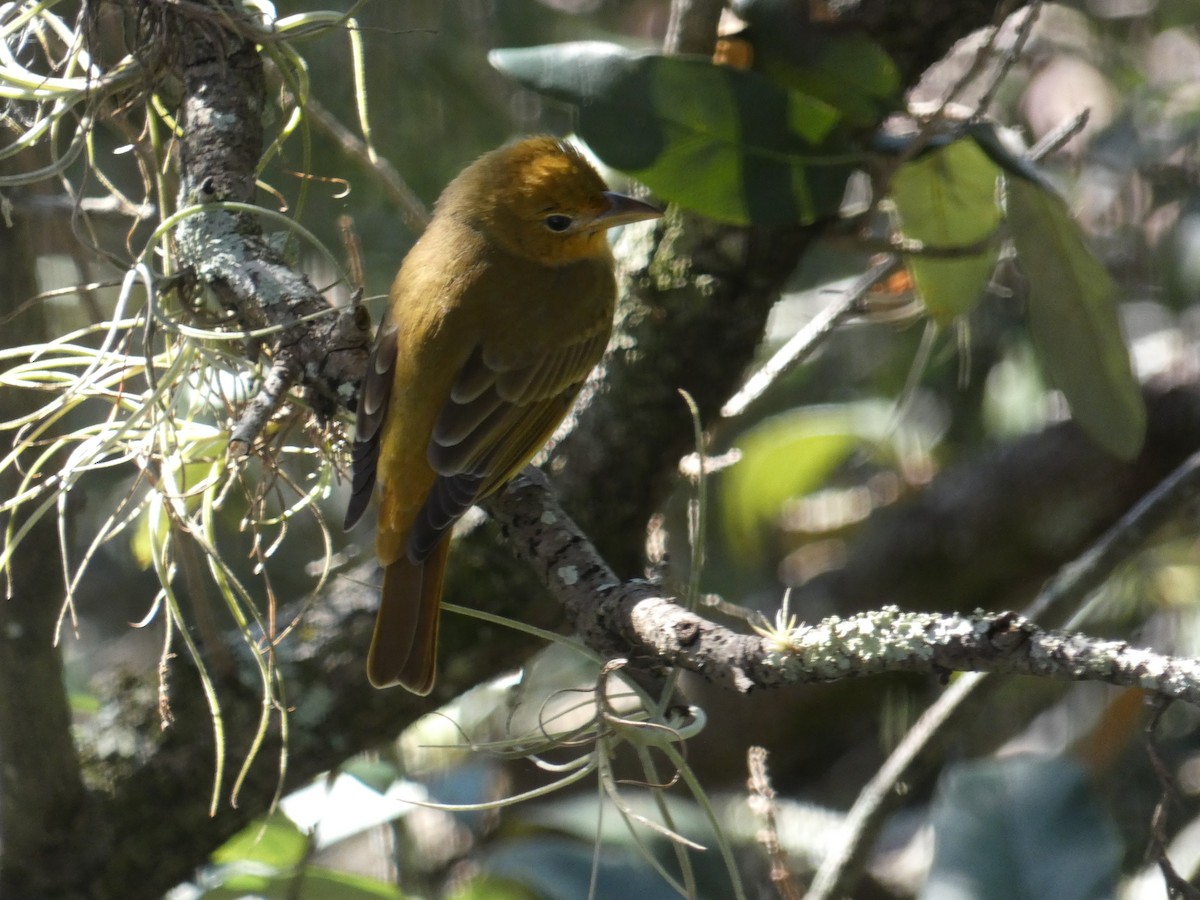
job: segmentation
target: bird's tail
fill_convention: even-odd
[[[423,563],[414,564],[403,554],[384,569],[381,598],[367,664],[369,681],[377,688],[398,684],[419,695],[427,695],[434,685],[440,601],[449,541],[444,538]]]

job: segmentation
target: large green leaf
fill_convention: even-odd
[[[896,207],[904,237],[921,242],[928,248],[953,249],[982,244],[994,235],[1002,219],[995,191],[1000,170],[972,140],[959,140],[903,164],[892,178],[890,195]],[[906,259],[921,298],[933,319],[943,326],[966,312],[980,299],[998,260],[999,247],[993,244],[977,251],[946,258],[918,255]]]
[[[919,896],[923,900],[1091,900],[1114,895],[1122,850],[1114,822],[1095,795],[1084,771],[1070,760],[1014,757],[957,766],[943,775],[933,809],[935,852],[929,879]]]
[[[219,885],[208,889],[201,896],[200,900],[245,900],[250,897],[265,900],[404,900],[405,895],[396,887],[373,878],[309,865],[303,872],[274,874],[249,873],[232,874]]]
[[[1008,219],[1021,268],[1029,280],[1029,312],[1031,332],[1038,358],[1052,383],[1064,393],[1075,419],[1091,438],[1120,459],[1132,459],[1140,450],[1145,436],[1146,414],[1142,393],[1132,373],[1117,314],[1114,282],[1099,261],[1090,253],[1062,198],[1023,178],[1007,178],[1006,185]]]
[[[870,126],[877,124],[883,112],[897,102],[900,86],[898,67],[884,49],[860,31],[814,22],[807,5],[793,0],[732,0],[732,10],[748,26],[739,36],[751,44],[754,51],[754,66],[782,84],[798,88],[835,106],[855,125]]]
[[[894,104],[899,88],[899,72],[888,54],[863,33],[855,32],[826,34],[800,62],[772,52],[773,44],[760,39],[756,30],[754,40],[757,68],[782,85],[820,99],[837,109],[851,126],[874,127]]]
[[[262,820],[251,823],[212,853],[212,862],[219,864],[253,862],[279,869],[287,869],[299,863],[307,851],[309,840],[286,815],[277,811]]]
[[[894,421],[890,405],[867,401],[857,404],[799,409],[767,419],[745,433],[739,440],[741,460],[720,477],[723,523],[729,543],[737,555],[752,561],[764,557],[763,536],[776,529],[785,502],[823,487],[833,471],[860,447],[886,440]]]
[[[604,162],[645,182],[657,195],[715,219],[736,224],[780,225],[812,222],[838,211],[847,177],[861,156],[853,152],[837,108],[801,91],[788,90],[760,74],[712,64],[707,59],[635,53],[616,44],[579,42],[520,49],[494,50],[489,57],[493,65],[535,90],[578,107],[578,133]]]

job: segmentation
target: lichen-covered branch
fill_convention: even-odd
[[[986,671],[1133,686],[1200,704],[1200,660],[1177,659],[1117,642],[1046,630],[1014,613],[976,613],[969,615],[905,612],[892,605],[846,618],[833,617],[813,625],[798,625],[784,614],[774,628],[758,634],[739,634],[680,607],[644,582],[621,583],[554,499],[543,476],[529,468],[509,488],[510,501],[492,507],[518,553],[530,561],[566,609],[586,643],[605,656],[621,655],[656,666],[675,665],[696,673],[709,681],[738,690],[838,681],[845,678],[896,672]]]
[[[1139,688],[1194,704],[1200,703],[1200,659],[1172,657],[1117,641],[1100,640],[1081,634],[1044,630],[1017,613],[977,613],[969,615],[943,615],[931,613],[905,613],[891,606],[845,619],[833,619],[794,630],[782,644],[770,648],[760,665],[780,673],[780,683],[832,682],[851,675],[867,675],[901,671],[931,672],[970,671],[1021,674],[1065,680],[1092,681]]]
[[[193,276],[211,288],[242,330],[277,329],[263,349],[272,361],[271,378],[238,428],[238,441],[247,444],[294,382],[304,387],[310,404],[319,414],[330,415],[351,402],[366,359],[369,337],[368,324],[353,306],[335,311],[305,276],[292,268],[266,239],[252,215],[219,207],[184,217],[174,234],[179,261]],[[207,16],[201,16],[189,5],[172,5],[166,17],[179,51],[171,58],[183,87],[180,207],[202,206],[224,202],[249,203],[254,201],[256,172],[261,152],[265,98],[262,62],[245,14],[232,3],[211,0]],[[243,21],[245,30],[228,27]]]

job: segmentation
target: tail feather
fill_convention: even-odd
[[[376,688],[399,684],[418,695],[426,695],[432,690],[436,671],[436,652],[441,594],[449,541],[444,538],[423,563],[414,564],[404,555],[385,567],[379,608],[367,664],[368,678]]]

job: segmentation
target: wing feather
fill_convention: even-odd
[[[414,563],[423,563],[432,555],[442,541],[443,536],[452,526],[475,502],[480,493],[481,476],[466,474],[450,477],[439,477],[412,525],[405,550],[408,559]]]
[[[476,349],[461,371],[451,389],[451,398],[456,404],[469,402],[475,399],[495,383],[495,372],[484,363],[482,349]]]
[[[496,392],[504,399],[511,402],[519,402],[522,398],[530,395],[530,387],[541,371],[538,365],[532,365],[508,370],[492,371]]]
[[[485,496],[499,488],[518,472],[552,435],[572,405],[578,393],[580,382],[571,389],[537,404],[521,423],[521,427],[513,429],[497,446],[495,451],[487,461],[487,478],[481,486],[480,495]]]
[[[398,329],[385,318],[371,352],[358,403],[355,440],[352,452],[352,489],[343,528],[348,530],[357,523],[370,503],[375,483],[381,442],[381,429],[386,416],[392,388],[398,349]]]
[[[455,447],[473,433],[477,432],[496,412],[499,407],[503,405],[503,400],[493,384],[489,386],[471,399],[464,402],[454,402],[452,393],[451,401],[443,405],[434,426],[431,447]],[[441,471],[441,467],[434,465],[435,470]]]
[[[481,498],[497,489],[521,468],[548,439],[568,411],[589,372],[602,354],[609,331],[605,322],[590,335],[556,350],[528,366],[500,368],[484,351],[475,351],[461,370],[439,415],[427,451],[427,459],[438,476],[410,532],[405,553],[414,563],[427,559],[456,520]]]

